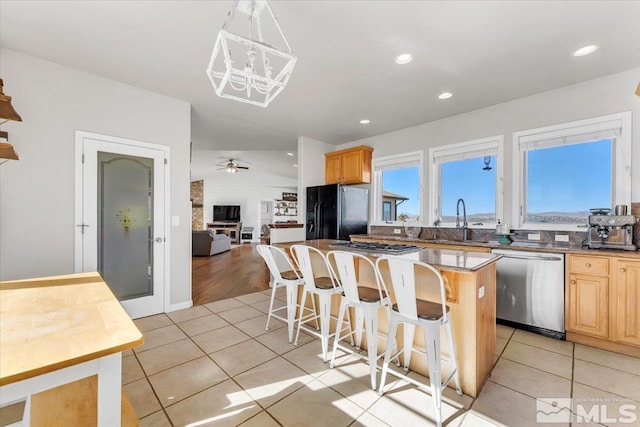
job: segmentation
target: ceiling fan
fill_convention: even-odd
[[[220,166],[224,166],[216,170],[225,170],[226,168],[227,173],[234,173],[238,172],[238,170],[242,169],[247,170],[250,168],[246,166],[240,166],[237,161],[231,158],[226,162],[219,163],[216,165]]]

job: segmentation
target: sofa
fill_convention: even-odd
[[[192,256],[209,256],[230,250],[231,248],[231,238],[224,234],[215,234],[209,230],[192,230]]]

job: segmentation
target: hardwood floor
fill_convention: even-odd
[[[269,275],[266,265],[256,250],[256,244],[249,244],[245,243],[229,251],[208,257],[192,257],[192,296],[194,305],[198,305],[268,289]]]

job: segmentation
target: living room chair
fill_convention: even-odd
[[[224,252],[231,249],[231,240],[226,234],[215,234],[210,230],[192,230],[192,256],[209,256]]]

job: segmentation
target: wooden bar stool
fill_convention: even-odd
[[[288,255],[280,248],[269,245],[257,245],[257,250],[265,262],[273,279],[270,284],[272,288],[269,309],[265,330],[268,330],[271,317],[278,319],[287,323],[288,329],[288,338],[289,342],[293,342],[293,336],[297,304],[298,286],[303,284],[304,280],[299,273],[294,267]],[[273,307],[277,288],[286,287],[287,301],[286,307],[282,307],[275,309]],[[287,313],[286,318],[275,313],[286,309]],[[313,307],[315,312],[315,301]]]
[[[429,373],[430,387],[405,376],[400,376],[405,380],[430,391],[434,401],[437,426],[442,426],[441,402],[442,398],[442,392],[447,386],[451,379],[455,380],[457,394],[462,395],[449,313],[449,308],[446,304],[446,292],[443,278],[440,272],[431,265],[402,257],[384,256],[376,259],[376,268],[380,274],[381,265],[387,264],[396,300],[392,307],[389,333],[384,358],[379,394],[383,395],[389,360],[397,358],[400,354],[404,354],[404,369],[408,371],[411,351],[418,351],[413,348],[413,342],[415,327],[419,326],[423,329]],[[435,277],[440,288],[430,295],[440,294],[440,302],[432,302],[416,298],[416,275],[424,285],[434,283],[423,279],[430,276]],[[404,349],[392,355],[398,323],[403,323],[404,335]],[[442,358],[440,348],[440,330],[442,326],[446,331],[449,350],[449,359]],[[451,365],[451,373],[446,381],[442,382],[441,361],[443,360]]]
[[[356,335],[356,344],[359,349],[362,329],[362,320],[364,320],[367,341],[368,361],[370,367],[371,387],[376,390],[376,363],[379,357],[377,353],[378,319],[378,309],[384,307],[389,318],[390,314],[390,299],[384,284],[380,279],[378,272],[373,263],[368,257],[355,253],[343,251],[329,251],[326,256],[329,262],[334,261],[337,271],[336,275],[342,284],[343,292],[336,330],[341,332],[342,323],[349,306],[354,307],[356,312],[356,331],[349,331],[349,336]],[[375,281],[375,288],[362,285],[363,270],[368,268]],[[334,339],[333,353],[330,368],[334,367],[336,353],[338,342],[344,337],[337,333]]]
[[[320,335],[323,361],[327,362],[328,345],[330,336],[331,302],[332,295],[342,294],[342,288],[340,284],[331,272],[331,268],[322,252],[315,248],[304,245],[292,245],[291,252],[302,274],[304,281],[303,291],[299,315],[298,326],[294,345],[297,345],[298,340],[301,327],[303,323],[303,314],[304,310],[310,310],[304,306],[308,295],[314,303],[314,295],[318,295],[319,305],[319,314],[313,313],[312,318],[316,320],[320,318]],[[312,256],[319,261],[316,265],[314,273],[314,265],[312,261]],[[348,322],[350,327],[351,321],[347,311]]]

